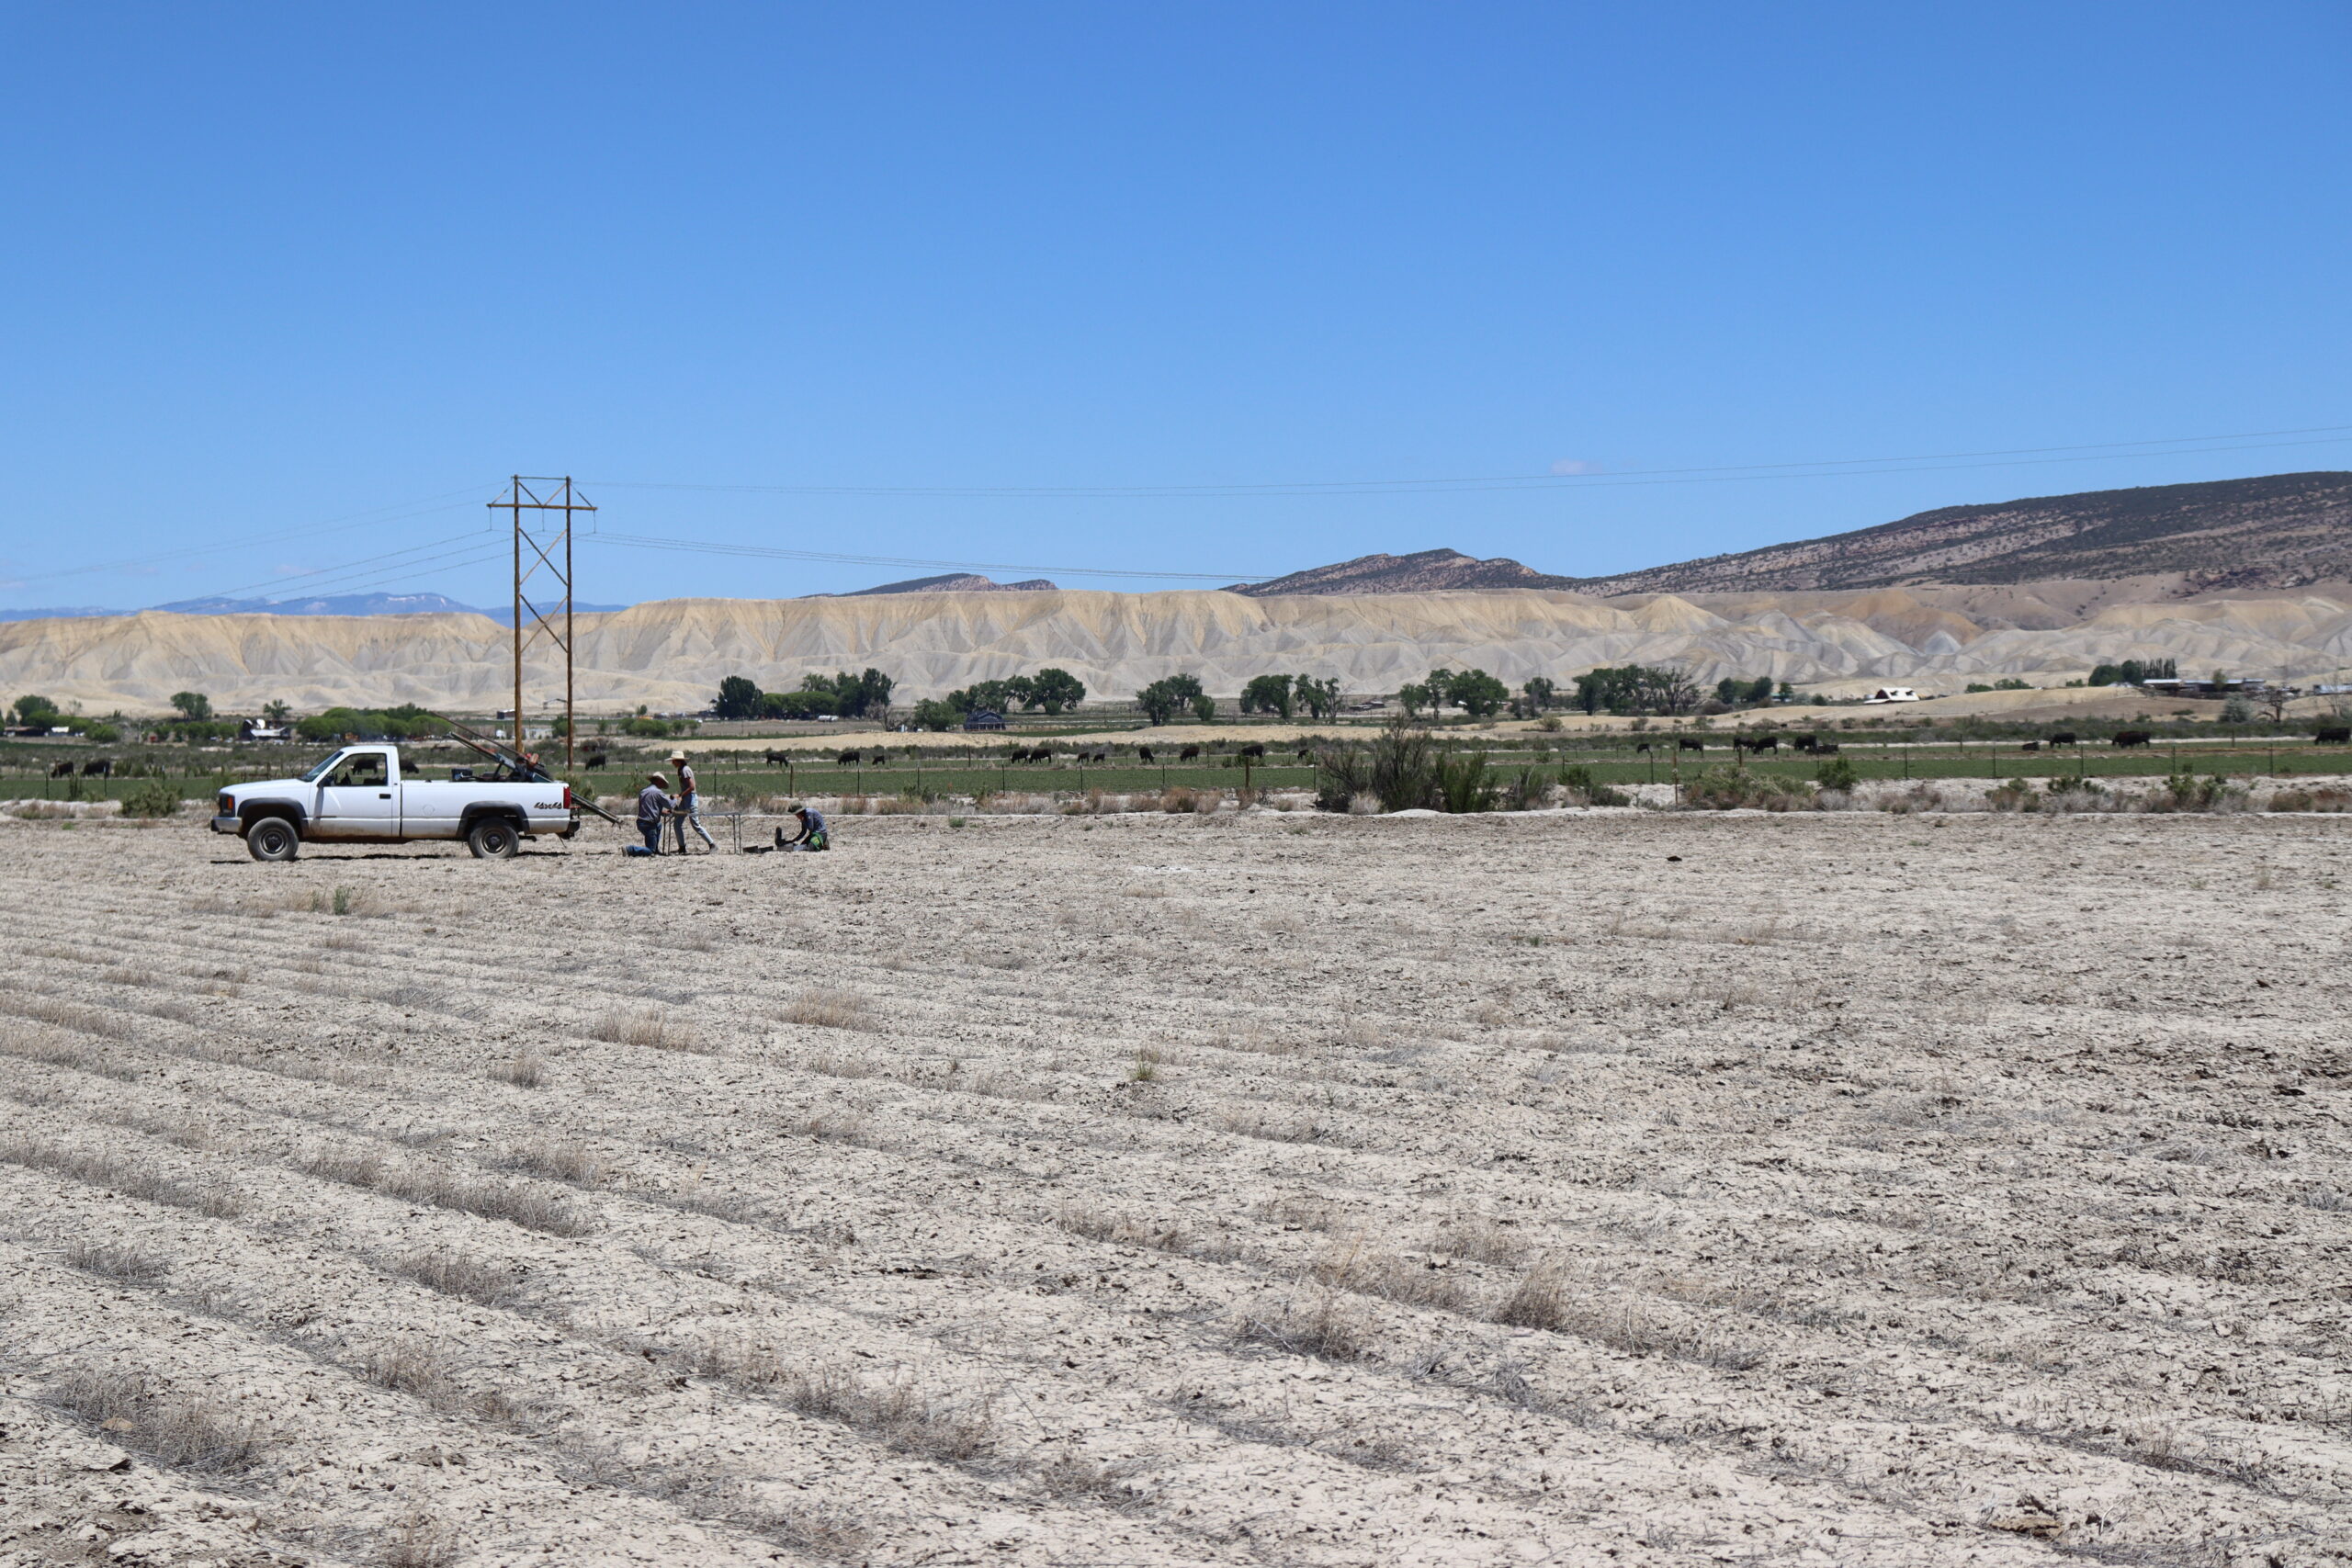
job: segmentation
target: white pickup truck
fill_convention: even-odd
[[[405,769],[396,745],[357,745],[336,751],[299,777],[238,784],[220,793],[210,827],[217,833],[240,833],[254,859],[267,862],[291,861],[303,841],[401,842],[429,840],[463,840],[477,858],[503,859],[516,854],[522,840],[546,834],[568,839],[578,830],[581,817],[569,787],[560,782],[514,775],[505,768],[485,770],[508,776],[474,779],[469,768],[454,768],[455,780],[428,780],[421,769]]]

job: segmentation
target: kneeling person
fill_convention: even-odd
[[[657,854],[661,852],[663,824],[666,817],[675,808],[677,803],[667,792],[667,778],[661,773],[649,774],[649,782],[639,796],[637,824],[644,841],[644,852]]]
[[[830,846],[825,819],[821,813],[805,805],[797,805],[790,808],[791,815],[798,819],[799,829],[796,837],[787,839],[784,828],[775,829],[775,849],[781,850],[826,851]]]

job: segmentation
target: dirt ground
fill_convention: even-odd
[[[837,821],[837,853],[626,862],[613,834],[485,864],[447,845],[310,852],[275,868],[187,823],[0,821],[0,884],[18,923],[0,1044],[0,1563],[734,1564],[2132,1564],[2293,1565],[2352,1561],[2347,985],[2352,821],[2324,817],[1599,816],[879,818]]]

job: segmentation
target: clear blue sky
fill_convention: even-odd
[[[1273,573],[1356,554],[1447,546],[1581,575],[1867,525],[1941,503],[2352,464],[2352,443],[1741,482],[1628,483],[1634,470],[2040,447],[2351,423],[2350,11],[2339,4],[1816,6],[1374,5],[543,6],[51,5],[1,10],[0,604],[141,604],[254,584],[486,525],[480,503],[510,470],[581,475],[610,530],[853,553],[1163,571]],[[582,551],[582,598],[783,594],[857,587],[916,572],[604,547]],[[1580,463],[1585,475],[1514,489],[1266,496],[765,493],[623,483],[969,491],[1537,475]],[[500,603],[502,566],[397,570],[379,584]],[[431,498],[455,509],[288,540],[260,536]]]

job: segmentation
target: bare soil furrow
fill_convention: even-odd
[[[0,999],[5,1134],[48,1139],[0,1179],[17,1232],[40,1237],[49,1209],[128,1215],[69,1272],[163,1303],[132,1232],[217,1239],[227,1274],[279,1277],[356,1324],[415,1317],[419,1340],[492,1347],[579,1414],[536,1442],[558,1466],[638,1465],[635,1498],[737,1529],[690,1471],[714,1443],[747,1485],[856,1499],[907,1463],[952,1527],[876,1516],[891,1551],[917,1539],[1018,1556],[1125,1541],[1127,1560],[1702,1562],[1725,1554],[1912,1563],[2093,1555],[2302,1561],[2347,1539],[2344,1266],[2352,1259],[2351,1055],[2337,1043],[2352,836],[2330,820],[1829,817],[1398,821],[1268,818],[991,821],[984,835],[900,818],[850,822],[838,854],[634,865],[579,850],[494,866],[406,851],[254,867],[186,832],[10,822],[11,874],[49,893],[25,983]],[[639,1368],[661,1386],[639,1400],[570,1367]],[[50,1146],[114,1138],[147,1177]],[[789,1469],[794,1447],[834,1456],[839,1482]],[[572,1235],[508,1223],[567,1213],[594,1223]],[[993,1447],[969,1448],[971,1410],[990,1413]],[[564,1530],[518,1504],[523,1534]]]

